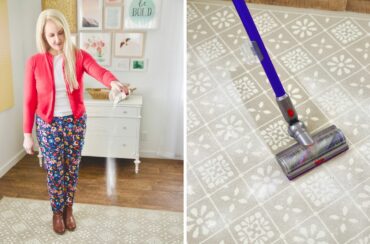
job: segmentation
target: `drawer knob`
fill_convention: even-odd
[[[124,110],[123,113],[126,114],[127,114],[127,111]]]
[[[126,144],[122,144],[123,147],[126,147]]]
[[[122,128],[125,130],[128,128],[125,126]]]

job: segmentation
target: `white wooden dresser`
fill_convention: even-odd
[[[134,159],[135,167],[135,173],[139,173],[139,166],[140,162],[139,155],[140,131],[142,100],[142,96],[136,95],[132,95],[126,100],[118,104],[114,107],[112,102],[108,100],[104,100],[92,99],[88,93],[84,93],[84,98],[87,116],[85,142],[82,154],[84,156],[90,156]]]

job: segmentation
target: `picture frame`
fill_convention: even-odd
[[[114,44],[115,48],[114,49],[114,53],[116,57],[142,57],[144,52],[144,38],[145,36],[143,32],[123,32],[121,33],[115,33],[115,40]]]
[[[78,28],[80,31],[83,30],[102,30],[103,26],[103,0],[78,0],[77,4],[78,22]]]
[[[128,58],[113,58],[112,61],[112,69],[116,71],[125,72],[129,71],[130,69],[130,59]]]
[[[122,7],[120,6],[106,6],[104,10],[104,29],[107,30],[118,30],[122,29]]]
[[[79,38],[80,43],[79,47],[84,50],[91,54],[97,62],[101,65],[106,66],[110,66],[111,62],[111,33],[97,32],[84,32],[80,33]]]
[[[159,25],[161,5],[162,0],[124,0],[124,25],[123,30],[141,30],[158,29]]]
[[[110,4],[121,4],[122,2],[122,0],[105,0],[105,4],[109,5]]]
[[[145,59],[139,59],[135,58],[130,60],[130,71],[138,71],[143,72],[147,70],[147,60]]]

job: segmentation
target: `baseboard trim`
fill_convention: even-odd
[[[166,154],[160,153],[156,151],[141,151],[139,155],[140,157],[145,158],[152,158],[165,159],[182,160],[183,160],[183,158],[178,156],[176,156],[171,153]]]
[[[22,150],[14,156],[11,160],[7,162],[1,167],[0,168],[0,178],[1,178],[14,166],[23,158],[26,154],[24,150]]]

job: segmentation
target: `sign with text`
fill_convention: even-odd
[[[160,11],[161,0],[125,0],[124,3],[125,3],[124,10],[125,10],[124,17],[124,29],[154,29],[158,28],[159,23]]]

